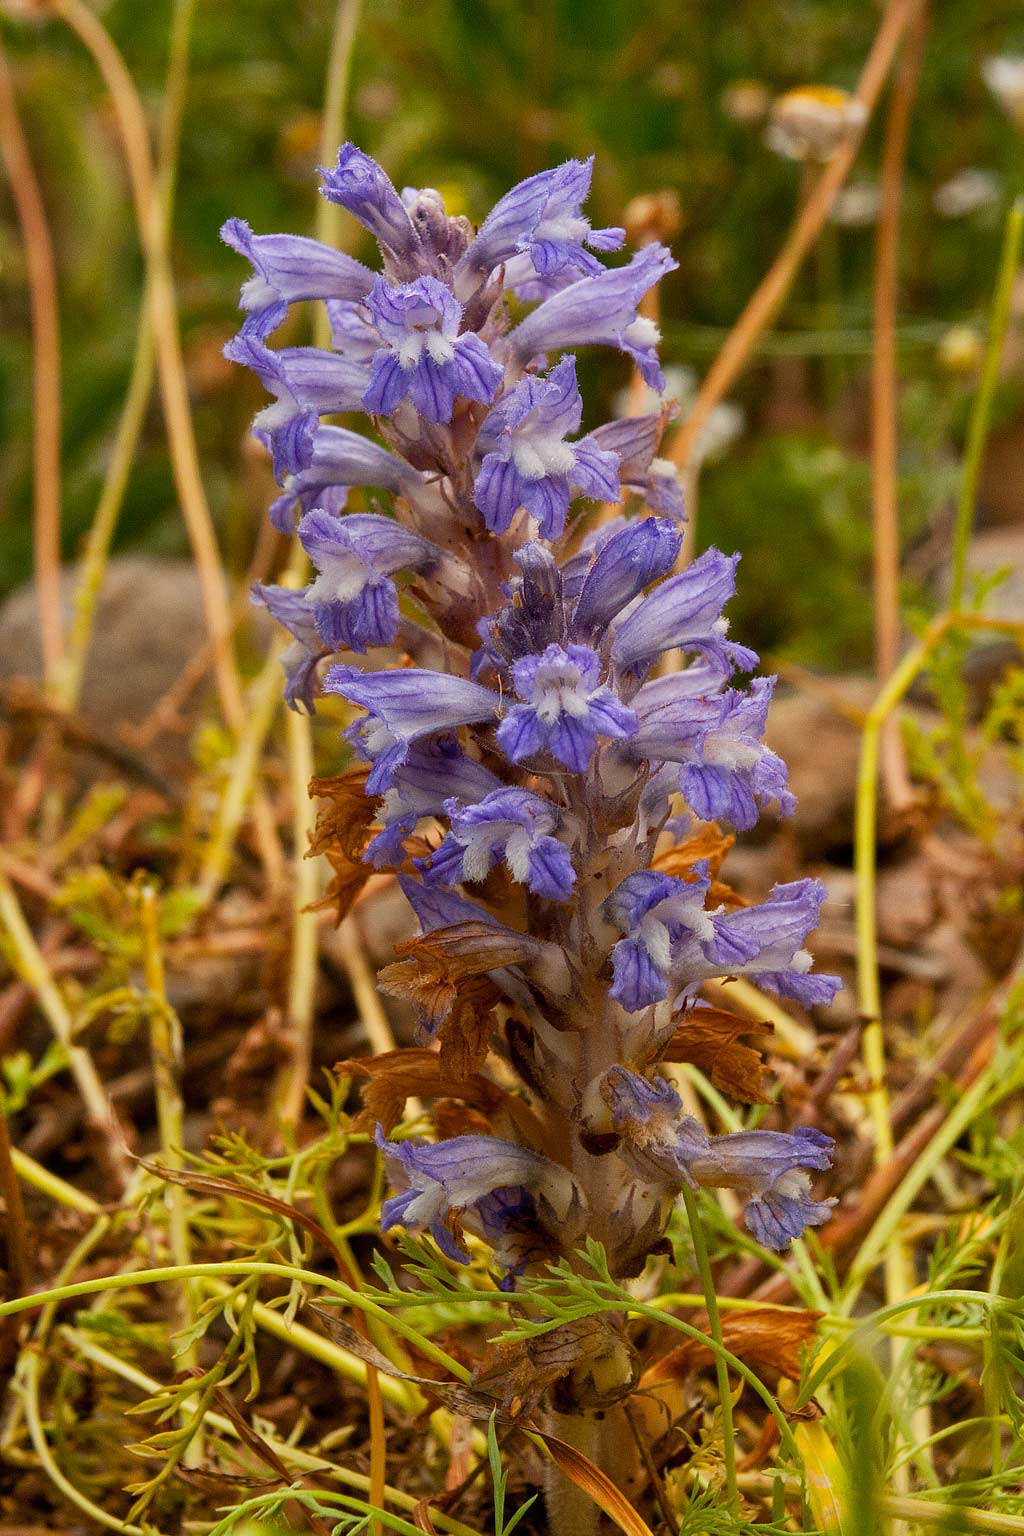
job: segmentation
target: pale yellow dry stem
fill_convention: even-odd
[[[184,1106],[179,1085],[183,1064],[183,1039],[180,1021],[168,1004],[159,928],[159,899],[153,886],[145,885],[139,892],[144,974],[151,1005],[148,1013],[161,1158],[169,1169],[181,1168],[184,1142]],[[191,1261],[187,1189],[176,1183],[167,1183],[164,1194],[168,1215],[168,1246],[173,1262],[186,1267]],[[186,1331],[193,1323],[200,1297],[196,1283],[188,1280],[183,1286],[178,1327]],[[190,1439],[183,1455],[184,1466],[199,1467],[204,1460],[202,1423]],[[177,1356],[181,1370],[199,1367],[198,1341],[190,1338]],[[188,1412],[183,1412],[184,1423],[189,1423]]]
[[[726,397],[790,290],[801,265],[820,234],[836,199],[856,159],[863,131],[877,101],[900,41],[921,0],[889,0],[853,97],[862,110],[862,123],[834,154],[803,203],[777,257],[726,338],[702,384],[692,410],[674,438],[667,456],[684,469],[693,455],[691,451],[716,406]],[[696,509],[694,496],[689,511],[689,536],[692,541]]]
[[[61,373],[58,294],[55,259],[46,212],[19,117],[13,83],[4,50],[0,44],[0,151],[6,168],[23,241],[29,293],[32,333],[33,552],[44,671],[47,682],[52,684],[61,663],[64,648],[60,582],[61,485]]]
[[[68,713],[76,710],[111,544],[126,490],[152,386],[155,364],[155,351],[149,285],[147,281],[140,310],[130,379],[96,512],[86,536],[73,603],[67,651],[58,679],[57,701]],[[157,175],[161,217],[165,242],[169,236],[188,77],[188,63],[192,24],[198,0],[175,0],[160,128]]]
[[[122,1188],[127,1184],[131,1170],[131,1163],[120,1133],[111,1101],[88,1052],[73,1041],[73,1022],[63,997],[31,932],[13,888],[0,865],[0,922],[8,935],[15,965],[23,980],[31,987],[54,1034],[66,1053],[68,1065],[82,1099],[88,1120],[106,1137],[106,1157],[112,1172]]]
[[[122,139],[139,234],[147,266],[147,285],[156,349],[156,360],[173,474],[197,570],[206,623],[212,645],[213,671],[226,722],[238,736],[245,726],[245,703],[232,640],[232,624],[228,588],[198,462],[167,247],[167,238],[144,111],[129,70],[105,27],[81,0],[50,0],[53,10],[72,28],[94,59],[108,89]],[[254,811],[261,856],[272,884],[279,885],[285,866],[273,819],[263,796],[256,795]]]
[[[197,895],[203,908],[212,903],[228,875],[238,833],[255,787],[264,745],[278,707],[280,694],[281,654],[285,647],[284,640],[275,639],[260,672],[252,684],[228,784],[220,800],[215,828],[205,853],[197,885]]]
[[[880,185],[881,202],[876,241],[873,342],[871,376],[873,561],[873,598],[876,676],[882,684],[897,667],[901,643],[898,475],[898,393],[896,337],[901,213],[909,126],[922,64],[927,22],[927,0],[922,0],[901,50],[886,121]],[[913,803],[914,795],[907,768],[898,720],[894,713],[880,724],[879,763],[890,809],[898,811]],[[906,1297],[914,1282],[913,1268],[905,1246],[896,1234],[886,1253],[886,1300],[891,1303]],[[913,1436],[917,1443],[927,1443],[932,1431],[930,1409],[924,1404],[915,1413]],[[895,1485],[897,1492],[910,1491],[910,1466],[897,1470]],[[894,1370],[900,1365],[902,1346],[893,1340],[891,1358]],[[876,1161],[891,1155],[891,1146],[885,1151],[876,1136]]]
[[[896,336],[901,212],[909,125],[920,73],[927,20],[927,5],[923,0],[904,45],[896,74],[885,129],[874,273],[874,311],[871,377],[873,562],[875,668],[881,684],[898,664],[901,641],[899,508],[898,503],[898,382]],[[900,810],[914,801],[897,721],[891,720],[883,730],[881,745],[882,775],[891,809]]]

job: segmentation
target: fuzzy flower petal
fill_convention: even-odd
[[[727,557],[712,547],[691,563],[685,571],[661,583],[624,619],[615,632],[611,654],[615,665],[622,670],[646,671],[658,656],[676,647],[705,655],[719,664],[726,673],[735,668],[748,671],[758,662],[755,653],[726,639],[728,624],[722,617],[722,609],[735,590],[735,569],[739,556]]]
[[[496,862],[503,859],[513,878],[538,896],[564,901],[570,897],[576,880],[569,849],[553,835],[558,820],[551,803],[528,791],[512,788],[499,788],[475,804],[461,805],[454,796],[445,803],[451,829],[440,848],[428,859],[416,861],[427,884],[482,881]]]
[[[243,285],[239,307],[246,312],[244,332],[261,341],[280,325],[291,303],[314,299],[355,301],[364,298],[373,286],[374,274],[352,257],[310,238],[285,234],[255,235],[244,220],[235,217],[224,224],[220,232],[223,242],[253,263],[254,275]]]
[[[281,660],[285,673],[285,700],[293,710],[300,713],[300,704],[310,714],[314,713],[314,698],[317,665],[330,651],[317,629],[314,615],[305,590],[255,583],[250,591],[253,602],[266,608],[272,615],[293,637],[293,642],[282,654]]]
[[[627,266],[585,277],[544,301],[510,334],[509,342],[515,356],[524,364],[545,352],[586,344],[613,345],[631,357],[648,384],[660,390],[665,384],[657,359],[656,348],[661,336],[653,321],[638,315],[639,300],[654,284],[678,266],[665,246],[652,243],[636,254]]]
[[[477,445],[485,455],[474,486],[474,498],[490,531],[505,532],[520,506],[539,522],[541,538],[558,539],[563,531],[571,496],[581,493],[601,499],[619,500],[618,461],[614,453],[600,449],[588,438],[568,443],[566,434],[577,431],[583,408],[576,380],[575,357],[567,356],[545,378],[531,377],[522,380],[498,402],[482,426]]]
[[[373,358],[371,380],[363,396],[363,405],[369,413],[388,417],[408,394],[422,418],[433,423],[449,423],[458,395],[484,403],[491,401],[502,379],[502,369],[494,362],[480,337],[471,332],[459,336],[461,307],[446,285],[429,275],[394,288],[380,277],[369,298],[368,307],[384,346]]]
[[[527,656],[514,663],[513,680],[516,693],[523,702],[510,708],[497,731],[499,745],[513,763],[547,750],[573,772],[584,772],[590,763],[599,734],[626,740],[635,728],[635,716],[608,687],[599,683],[600,660],[590,647],[550,645],[541,655]]]
[[[586,273],[599,272],[600,266],[584,247],[605,251],[619,249],[626,233],[617,227],[593,231],[581,208],[589,193],[593,166],[593,157],[585,162],[571,160],[555,168],[538,173],[519,183],[494,206],[468,249],[462,266],[470,271],[485,274],[517,254],[527,258],[532,272],[546,279],[572,267]]]
[[[308,466],[312,456],[314,435],[321,415],[362,410],[362,396],[370,377],[367,369],[333,352],[311,347],[296,347],[273,351],[244,331],[223,348],[226,358],[254,370],[275,402],[258,413],[253,423],[253,433],[269,448],[273,456],[275,477],[279,480]]]
[[[569,1216],[571,1208],[581,1205],[581,1196],[570,1174],[544,1156],[496,1137],[468,1134],[431,1144],[420,1141],[389,1142],[379,1126],[374,1140],[384,1156],[389,1177],[399,1192],[383,1204],[381,1229],[385,1232],[398,1225],[412,1231],[429,1231],[446,1257],[464,1264],[470,1258],[451,1233],[451,1217],[457,1217],[472,1230],[474,1214],[479,1221],[481,1203],[497,1191],[512,1190],[532,1197],[538,1218],[554,1229]],[[485,1211],[492,1227],[492,1242],[500,1222],[493,1202]]]
[[[419,242],[416,230],[402,201],[392,183],[378,163],[349,142],[340,148],[335,166],[329,169],[321,166],[323,196],[351,212],[375,238],[383,249],[400,257],[409,257],[417,249]]]
[[[363,654],[369,645],[389,645],[395,639],[399,621],[398,595],[391,577],[398,570],[426,568],[440,560],[442,551],[391,519],[371,514],[358,514],[339,517],[315,508],[303,517],[298,528],[299,539],[319,573],[306,593],[320,634],[331,649],[347,648]]]
[[[715,933],[712,915],[705,910],[705,898],[709,885],[705,864],[696,866],[694,880],[689,882],[652,870],[640,871],[624,879],[603,905],[604,916],[627,937],[617,943],[612,952],[614,978],[610,993],[627,1012],[634,1013],[665,999],[680,943],[684,939],[713,942]]]
[[[389,786],[397,768],[406,761],[411,745],[420,739],[473,722],[495,719],[501,702],[495,693],[467,680],[415,668],[366,673],[348,665],[332,667],[325,681],[325,691],[337,693],[369,712],[345,733],[362,759],[374,764],[367,780],[367,794],[383,793]]]
[[[284,492],[270,507],[271,522],[282,533],[292,533],[295,506],[305,513],[316,503],[332,511],[340,511],[344,506],[348,488],[358,486],[376,487],[397,493],[402,492],[415,500],[424,485],[423,478],[406,463],[369,438],[340,427],[320,425],[315,431],[308,463],[297,474],[284,476]]]
[[[829,1219],[834,1201],[814,1201],[810,1194],[810,1171],[826,1171],[831,1165],[834,1141],[812,1127],[798,1127],[791,1133],[757,1130],[710,1136],[693,1117],[680,1117],[681,1101],[670,1085],[659,1080],[655,1084],[624,1067],[612,1067],[601,1080],[600,1089],[614,1129],[624,1136],[626,1147],[645,1176],[667,1175],[672,1182],[696,1187],[723,1187],[737,1190],[745,1201],[745,1222],[755,1238],[765,1246],[782,1251],[810,1226],[819,1226]]]

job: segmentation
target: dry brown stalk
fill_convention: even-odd
[[[871,397],[872,489],[875,668],[880,683],[890,676],[899,661],[901,640],[898,481],[898,387],[896,333],[901,215],[909,125],[919,79],[927,24],[927,4],[922,2],[906,38],[896,74],[885,127],[880,186],[880,208],[876,239]],[[911,803],[913,794],[906,767],[898,721],[893,716],[882,730],[881,767],[890,807],[899,808]]]
[[[800,210],[776,258],[730,332],[706,375],[691,412],[675,437],[668,454],[677,465],[685,466],[691,457],[691,449],[716,406],[725,398],[789,291],[804,260],[820,234],[835,201],[855,161],[865,126],[874,108],[905,31],[922,0],[889,0],[852,99],[862,110],[860,127],[844,142],[829,161]]]
[[[61,484],[61,378],[58,295],[54,253],[47,216],[18,113],[13,83],[5,53],[0,45],[0,150],[6,167],[24,247],[31,313],[33,373],[33,500],[35,577],[45,678],[52,682],[63,656],[64,640],[61,619],[60,565]]]
[[[232,643],[232,616],[227,582],[201,475],[193,427],[165,229],[145,113],[131,74],[106,28],[81,0],[51,0],[52,9],[70,26],[93,57],[109,91],[122,140],[140,238],[146,260],[159,380],[173,474],[196,565],[207,627],[211,641],[213,671],[226,722],[237,736],[246,722],[247,709]],[[270,807],[259,793],[252,804],[261,857],[273,884],[284,883],[286,864]]]

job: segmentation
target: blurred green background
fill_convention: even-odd
[[[590,212],[596,224],[617,223],[631,197],[668,188],[677,195],[682,226],[672,242],[681,267],[663,286],[665,362],[701,375],[778,248],[797,206],[807,173],[765,145],[763,111],[778,92],[813,83],[853,88],[878,22],[875,6],[828,0],[632,3],[628,0],[365,0],[353,60],[348,133],[383,162],[398,184],[433,185],[476,220],[514,180],[570,155],[598,155]],[[875,230],[871,213],[882,117],[871,124],[847,197],[809,261],[758,360],[745,374],[701,482],[700,541],[744,550],[746,570],[734,622],[768,652],[827,668],[870,659],[867,375]],[[259,389],[219,355],[236,322],[237,287],[248,269],[217,240],[221,221],[238,213],[260,230],[313,231],[320,106],[335,10],[332,0],[198,0],[173,232],[173,261],[205,480],[231,569],[244,573],[272,487],[245,436]],[[985,60],[1024,52],[1024,16],[1000,0],[934,6],[910,139],[900,273],[901,501],[910,596],[926,602],[931,550],[943,548],[1007,200],[1021,177],[1023,135],[983,81]],[[60,21],[0,21],[58,252],[62,298],[65,558],[73,558],[93,515],[130,371],[143,268],[111,108],[90,58]],[[27,580],[31,557],[30,332],[23,251],[7,187],[0,190],[0,594]],[[157,403],[153,398],[117,534],[116,549],[186,553]],[[127,61],[157,131],[167,56],[171,0],[119,0],[97,7]],[[1023,370],[1011,348],[998,403],[994,449],[999,468],[983,482],[983,522],[1019,518],[1021,490],[1014,484]],[[628,380],[623,358],[591,355],[582,381],[592,423]],[[348,220],[349,247],[369,259],[369,240]]]

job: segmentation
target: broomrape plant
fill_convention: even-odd
[[[254,594],[294,637],[285,657],[287,701],[312,712],[319,688],[362,711],[346,733],[358,767],[315,786],[329,801],[314,844],[330,853],[340,914],[372,870],[394,869],[421,928],[380,976],[382,988],[418,1003],[420,1047],[360,1065],[393,1193],[383,1207],[382,1227],[429,1233],[449,1260],[468,1263],[467,1232],[487,1244],[503,1289],[598,1240],[613,1278],[635,1275],[662,1237],[679,1192],[711,1186],[739,1191],[749,1232],[775,1250],[828,1219],[831,1202],[813,1198],[810,1174],[829,1167],[832,1141],[813,1128],[711,1135],[683,1107],[660,1063],[687,1058],[687,1041],[714,1039],[697,993],[707,979],[741,975],[806,1007],[831,1001],[838,979],[814,974],[804,940],[816,924],[824,891],[810,878],[776,886],[762,904],[744,905],[716,877],[733,830],[794,809],[783,762],[762,743],[774,678],[741,682],[758,657],[730,638],[723,610],[734,590],[737,559],[712,548],[678,571],[684,505],[672,466],[656,456],[667,412],[611,421],[583,435],[574,348],[599,345],[625,352],[652,388],[662,388],[657,327],[638,312],[641,299],[677,263],[655,243],[613,268],[598,259],[623,245],[622,229],[593,229],[583,212],[592,162],[570,161],[513,187],[476,231],[431,189],[397,191],[378,164],[349,143],[323,177],[322,194],[351,212],[379,242],[382,272],[305,237],[257,234],[233,218],[222,235],[254,267],[240,297],[245,322],[226,354],[257,373],[275,400],[254,421],[282,490],[270,513],[278,529],[295,531],[317,574],[305,590],[259,585]],[[629,1392],[636,1367],[613,1318],[571,1386],[568,1412],[613,1402]],[[463,1133],[432,1141],[388,1139],[411,1093],[461,1100]],[[267,346],[294,302],[323,300],[332,326],[332,349]],[[321,419],[358,410],[371,417],[374,439]],[[569,511],[582,499],[622,507],[611,521]],[[378,511],[345,512],[354,487],[376,492]],[[505,1059],[499,1082],[481,1071],[491,1054]]]

